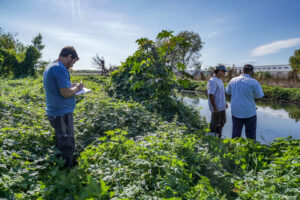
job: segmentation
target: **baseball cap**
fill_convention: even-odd
[[[219,65],[215,68],[221,70],[225,72],[228,72],[225,66],[223,65]]]
[[[245,70],[248,71],[253,71],[254,69],[254,67],[253,66],[249,64],[245,64],[243,68],[244,72]]]
[[[254,72],[254,67],[250,64],[245,64],[243,68],[243,71],[247,73],[252,71],[252,72],[254,76],[253,70]]]

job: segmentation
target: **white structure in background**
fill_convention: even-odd
[[[290,65],[286,64],[281,64],[283,65],[266,65],[254,66],[254,72],[269,72],[272,76],[283,77],[287,77],[289,73],[292,69]],[[237,69],[237,73],[242,73],[243,67],[234,67]]]

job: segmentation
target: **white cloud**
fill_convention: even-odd
[[[300,45],[300,38],[294,38],[292,39],[276,41],[272,42],[272,43],[260,46],[252,50],[252,56],[259,56],[276,53],[277,52],[284,48],[287,48],[292,47],[298,45]]]
[[[215,36],[219,33],[216,31],[214,31],[208,34],[208,38],[210,38]]]
[[[245,58],[247,59],[242,59],[235,62],[236,64],[240,65],[247,64],[245,63],[255,65],[256,62],[257,64],[257,60],[256,60],[252,58]]]
[[[141,33],[144,33],[148,31],[143,28],[144,27],[140,27],[134,24],[125,23],[116,21],[106,21],[102,20],[104,21],[94,21],[90,23],[91,29],[94,30],[90,32],[105,34],[103,33],[110,35],[110,36],[125,37],[125,38],[132,37],[136,38],[136,39],[141,36]]]
[[[73,20],[77,20],[82,21],[81,8],[80,1],[78,0],[73,0],[71,4],[73,19]]]

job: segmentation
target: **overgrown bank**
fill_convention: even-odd
[[[82,78],[78,76],[77,81],[83,79],[87,87],[92,89],[93,93],[77,97],[78,104],[75,114],[76,142],[79,165],[71,170],[61,170],[62,161],[56,158],[53,137],[54,133],[44,115],[45,103],[41,79],[23,79],[17,80],[1,79],[0,84],[1,89],[0,108],[0,197],[6,199],[86,199],[90,198],[103,199],[226,199],[299,199],[299,183],[300,141],[289,138],[275,141],[268,146],[242,139],[238,140],[227,139],[223,140],[208,136],[204,136],[205,126],[193,133],[178,121],[170,122],[165,122],[156,114],[148,112],[145,107],[137,103],[128,103],[107,97],[102,89],[101,79],[90,77]]]
[[[174,65],[170,64],[168,56],[179,45],[184,48],[189,46],[182,38],[174,37],[171,32],[163,31],[157,35],[164,42],[161,46],[145,38],[138,39],[139,49],[124,62],[107,80],[97,77],[73,77],[72,83],[82,79],[86,87],[93,92],[76,97],[77,107],[74,114],[75,120],[77,166],[72,169],[62,169],[63,161],[55,156],[58,152],[54,145],[53,131],[45,117],[45,97],[41,79],[0,79],[0,198],[5,199],[128,199],[270,199],[299,199],[299,161],[300,141],[289,138],[276,140],[268,146],[240,138],[235,140],[227,139],[223,140],[205,135],[208,130],[206,122],[202,119],[197,111],[177,101],[175,92],[176,78],[173,73]],[[180,70],[184,70],[185,66],[177,62],[176,67]]]
[[[263,90],[265,95],[264,98],[272,100],[276,100],[292,102],[300,102],[300,88],[287,88],[272,86],[262,85]],[[180,87],[180,89],[191,90],[199,92],[207,92],[207,82],[205,81],[197,82],[199,81],[180,80],[179,79],[178,84]],[[227,84],[228,83],[225,83],[225,88]]]

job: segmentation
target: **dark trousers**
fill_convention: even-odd
[[[72,167],[73,165],[73,155],[75,148],[74,130],[73,119],[73,113],[68,113],[63,116],[48,116],[48,120],[49,120],[51,125],[55,130],[55,136],[56,144],[57,148],[61,151],[63,159],[65,160],[65,167]]]
[[[215,113],[212,113],[211,118],[210,128],[211,132],[216,133],[217,133],[219,138],[222,136],[222,130],[224,126],[224,125],[226,122],[226,115],[225,111],[226,110]]]
[[[245,129],[246,137],[252,139],[256,140],[256,133],[257,121],[257,117],[255,114],[255,116],[248,118],[239,118],[232,116],[233,127],[232,132],[232,138],[239,137],[241,137],[242,129],[245,124]]]

